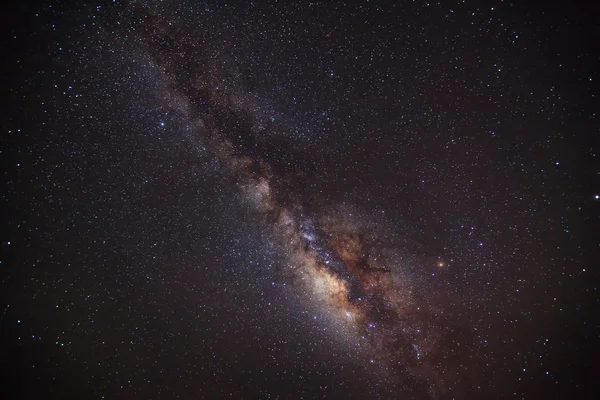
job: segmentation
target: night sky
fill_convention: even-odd
[[[474,1],[246,2],[152,1],[23,1],[2,7],[1,207],[3,216],[0,261],[0,399],[598,399],[600,323],[600,131],[599,127],[600,35],[596,9],[573,2]]]

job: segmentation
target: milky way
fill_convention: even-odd
[[[392,384],[426,386],[429,393],[435,397],[445,392],[461,378],[454,365],[439,360],[452,344],[444,335],[448,330],[427,301],[418,301],[413,294],[413,283],[402,254],[410,256],[410,251],[393,243],[385,236],[394,230],[380,225],[370,217],[362,217],[360,210],[349,204],[328,204],[313,193],[298,193],[297,174],[280,172],[260,156],[245,155],[243,146],[233,142],[247,142],[262,135],[261,117],[245,90],[234,62],[223,62],[223,55],[218,55],[215,62],[198,50],[204,44],[189,40],[193,33],[178,32],[173,22],[154,16],[156,25],[168,27],[160,36],[155,30],[151,39],[141,35],[142,51],[147,51],[165,91],[160,94],[174,111],[183,116],[188,130],[188,140],[195,148],[201,143],[201,151],[207,150],[216,156],[223,174],[234,182],[275,239],[279,250],[287,259],[281,273],[294,284],[302,288],[307,298],[327,312],[334,314],[343,332],[351,337],[350,342],[365,343],[372,348],[382,365],[377,371]],[[187,59],[184,69],[175,60]],[[455,353],[453,362],[459,362]]]
[[[0,377],[0,398],[65,398],[116,399],[147,398],[322,398],[427,399],[584,398],[595,376],[598,290],[586,255],[597,253],[597,235],[600,198],[597,135],[598,86],[597,49],[595,11],[507,1],[261,2],[120,0],[106,3],[38,1],[8,5],[3,23],[3,83],[7,97],[1,147],[5,187],[0,199],[8,217],[0,246]]]

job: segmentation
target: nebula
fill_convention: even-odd
[[[245,199],[250,202],[266,226],[277,239],[279,247],[288,259],[289,271],[308,296],[333,313],[356,340],[366,340],[383,361],[380,371],[390,377],[391,381],[411,379],[426,382],[432,395],[443,391],[444,382],[434,362],[441,335],[424,304],[419,306],[412,293],[413,289],[409,277],[403,273],[394,249],[386,247],[384,239],[377,236],[373,229],[342,207],[330,208],[310,216],[304,211],[301,203],[288,200],[300,197],[287,193],[283,202],[273,182],[283,178],[276,175],[269,164],[237,153],[228,140],[216,141],[215,151],[230,177],[235,180]]]

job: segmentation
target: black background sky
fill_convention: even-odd
[[[2,9],[2,200],[3,222],[0,264],[1,398],[128,398],[596,398],[598,378],[598,274],[600,187],[598,100],[600,29],[595,8],[571,2],[303,2],[14,2]],[[290,261],[273,231],[235,184],[239,177],[227,172],[216,148],[227,141],[239,156],[270,165],[273,185],[284,204],[301,204],[307,216],[357,214],[402,258],[392,269],[410,280],[416,302],[436,315],[418,320],[459,348],[449,351],[444,341],[433,351],[442,366],[463,371],[446,380],[446,391],[428,391],[427,384],[391,381],[372,368],[390,354],[378,347],[374,359],[353,347],[352,337],[326,319],[327,308],[281,272]]]

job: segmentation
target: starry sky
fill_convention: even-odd
[[[0,259],[0,397],[8,399],[71,398],[102,399],[501,399],[596,398],[600,373],[596,345],[599,339],[600,172],[598,108],[600,34],[593,7],[570,2],[452,1],[362,1],[352,2],[147,0],[143,1],[57,1],[13,2],[2,11],[2,192],[3,224]]]

